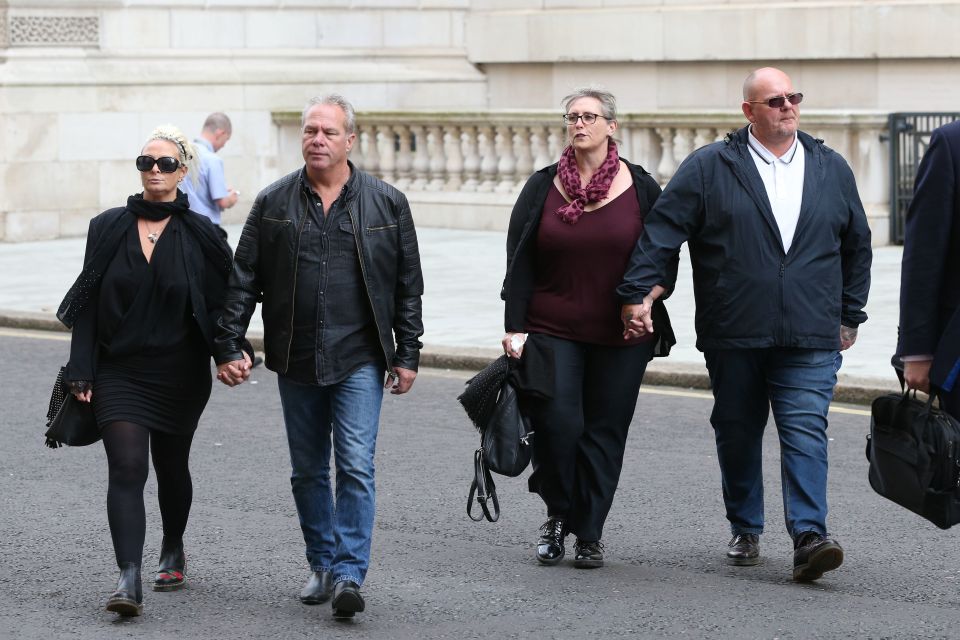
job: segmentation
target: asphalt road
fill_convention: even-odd
[[[0,638],[204,638],[588,638],[647,637],[736,638],[960,637],[960,548],[955,531],[943,532],[874,495],[867,483],[863,445],[868,422],[862,408],[836,408],[831,423],[830,527],[847,551],[845,566],[811,586],[790,582],[791,543],[783,530],[776,437],[768,433],[766,453],[768,533],[762,538],[763,563],[755,567],[728,567],[722,560],[728,532],[720,498],[719,477],[708,419],[711,401],[700,392],[644,389],[634,420],[618,495],[604,533],[608,565],[593,571],[537,566],[532,546],[545,515],[537,497],[526,492],[524,479],[497,479],[504,515],[498,524],[469,522],[464,511],[476,435],[455,400],[466,373],[423,370],[411,395],[385,400],[378,452],[378,509],[373,561],[364,590],[369,610],[349,623],[332,621],[328,606],[306,607],[296,597],[308,573],[288,480],[288,464],[274,373],[257,368],[250,383],[232,390],[217,384],[195,439],[192,458],[195,498],[186,538],[189,587],[174,593],[145,592],[145,616],[122,621],[100,608],[117,580],[105,513],[106,460],[101,446],[54,450],[43,448],[43,422],[53,377],[68,354],[67,336],[0,329],[0,558]],[[147,486],[148,532],[145,553],[148,575],[157,558],[160,534],[153,474]]]

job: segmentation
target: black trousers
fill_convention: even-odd
[[[566,519],[568,531],[585,541],[600,540],[604,523],[611,507],[621,471],[627,435],[636,405],[639,388],[647,365],[652,356],[653,342],[617,347],[586,344],[540,334],[530,336],[553,348],[555,356],[555,396],[549,401],[529,401],[524,406],[534,425],[533,472],[529,479],[529,490],[541,496],[549,515]]]

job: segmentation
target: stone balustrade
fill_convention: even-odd
[[[351,155],[355,164],[406,191],[420,224],[488,229],[504,229],[509,215],[509,208],[528,176],[537,169],[556,161],[566,143],[566,131],[556,111],[487,111],[435,112],[377,111],[357,113],[358,138]],[[805,111],[802,116],[802,129],[824,141],[848,160],[855,175],[877,244],[887,244],[889,236],[889,187],[888,146],[883,140],[887,125],[887,114],[878,112]],[[743,114],[731,112],[685,112],[677,113],[624,113],[619,118],[620,155],[643,166],[662,184],[667,184],[681,161],[695,149],[719,139],[744,124]],[[299,113],[275,112],[272,117],[279,128],[280,149],[277,157],[295,164],[299,158]]]

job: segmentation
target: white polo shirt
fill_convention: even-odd
[[[748,132],[748,143],[752,157],[764,184],[781,237],[785,252],[789,251],[795,232],[802,202],[805,164],[805,151],[795,134],[793,144],[789,150],[778,158],[760,143],[752,133],[752,124]]]

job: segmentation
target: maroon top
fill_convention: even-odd
[[[614,346],[625,346],[652,340],[653,334],[626,341],[622,337],[623,326],[620,317],[621,304],[614,291],[622,280],[632,252],[643,228],[643,223],[636,191],[632,186],[598,209],[583,214],[575,225],[562,222],[556,211],[567,202],[554,183],[549,191],[543,209],[536,242],[536,276],[535,287],[527,308],[526,331],[541,333],[584,343]]]

